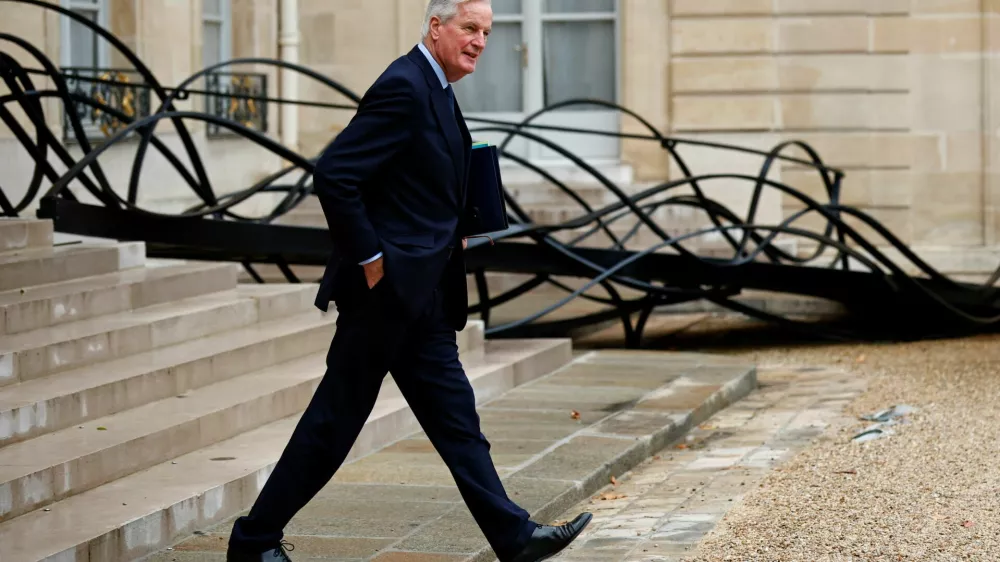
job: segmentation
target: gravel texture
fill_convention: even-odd
[[[716,331],[726,321],[710,319],[664,346],[734,355],[764,365],[826,365],[839,367],[867,378],[868,390],[846,408],[854,419],[901,403],[919,409],[893,428],[893,434],[865,443],[851,442],[851,437],[872,423],[859,420],[845,427],[831,427],[820,439],[764,479],[759,487],[745,497],[703,541],[691,561],[904,561],[1000,560],[1000,374],[1000,336],[993,335],[960,339],[888,344],[824,344],[795,341],[775,345],[771,336],[742,326],[734,331]]]

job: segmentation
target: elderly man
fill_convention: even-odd
[[[531,521],[528,513],[508,498],[491,460],[489,443],[480,430],[473,390],[459,361],[455,333],[466,324],[467,310],[462,216],[472,141],[450,84],[473,72],[491,31],[492,11],[488,0],[431,0],[425,18],[422,43],[392,63],[367,91],[354,118],[322,155],[315,170],[315,191],[327,217],[335,248],[318,291],[317,306],[325,310],[332,300],[338,308],[337,330],[327,357],[327,372],[249,515],[236,520],[229,543],[228,562],[289,561],[282,539],[285,525],[330,480],[347,455],[374,406],[383,379],[389,371],[431,442],[448,466],[463,499],[501,562],[533,562],[547,559],[567,546],[591,520],[589,512],[562,526],[544,526]]]

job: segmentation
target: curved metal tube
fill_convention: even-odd
[[[502,157],[531,171],[582,211],[579,217],[551,225],[534,224],[527,210],[507,190],[504,194],[511,220],[519,229],[493,237],[498,243],[527,240],[583,272],[587,281],[576,290],[547,274],[540,274],[491,298],[484,267],[474,271],[480,302],[469,309],[489,322],[491,310],[542,286],[552,286],[566,294],[545,308],[506,325],[488,327],[489,335],[512,333],[529,326],[547,326],[535,323],[578,297],[611,307],[610,311],[584,315],[547,324],[552,326],[620,319],[630,344],[640,344],[650,315],[660,305],[699,297],[748,315],[807,329],[805,325],[751,308],[728,297],[740,287],[673,287],[629,276],[630,266],[661,250],[677,254],[684,264],[719,271],[736,271],[762,261],[785,267],[848,268],[852,262],[869,270],[869,275],[908,307],[919,307],[961,326],[988,327],[1000,323],[1000,303],[995,303],[1000,267],[985,284],[961,284],[934,269],[868,213],[842,204],[840,190],[845,173],[824,163],[818,152],[807,143],[790,139],[766,150],[667,136],[634,111],[609,101],[576,98],[551,105],[514,122],[468,118],[486,124],[471,131],[504,135],[498,147]],[[29,42],[9,34],[0,34],[0,40],[26,49],[42,70],[27,69],[0,50],[0,76],[12,92],[0,98],[0,115],[36,163],[25,197],[14,204],[0,191],[0,214],[14,217],[37,198],[46,179],[52,182],[43,197],[77,199],[71,187],[77,181],[104,205],[143,216],[197,218],[270,224],[291,212],[313,194],[311,180],[316,158],[303,156],[258,131],[228,119],[196,111],[177,111],[174,103],[190,94],[190,85],[218,69],[247,63],[288,69],[311,78],[349,100],[355,106],[265,98],[248,98],[342,109],[355,108],[362,98],[343,85],[303,66],[265,58],[236,58],[199,70],[174,87],[163,87],[133,52],[112,34],[75,13],[42,0],[0,0],[51,10],[85,26],[123,55],[155,95],[158,107],[151,114],[133,119],[114,107],[70,91],[58,68]],[[657,143],[683,176],[631,194],[576,154],[546,137],[545,131],[607,136]],[[188,119],[215,124],[288,162],[247,188],[216,194],[186,123]],[[178,173],[198,201],[179,213],[165,213],[139,206],[140,178],[150,147],[155,148]],[[548,170],[510,149],[515,137],[544,146],[590,176],[613,197],[613,203],[596,208]],[[644,133],[623,133],[542,124],[547,113],[579,105],[597,105],[635,119]],[[760,156],[763,162],[757,173],[695,173],[681,153],[684,147],[710,148]],[[100,157],[131,138],[138,140],[125,197],[116,194],[103,172]],[[769,176],[777,163],[795,163],[819,175],[827,199],[821,201]],[[47,126],[42,98],[62,99],[70,128],[84,155],[75,160]],[[75,107],[96,107],[126,125],[95,148],[91,146]],[[673,237],[652,215],[669,208],[700,211],[707,220],[705,227]],[[768,189],[799,202],[803,208],[773,225],[760,224],[761,204]],[[710,197],[706,187],[717,181],[739,182],[750,196],[744,213]],[[282,194],[260,217],[247,217],[232,209],[257,195]],[[722,240],[726,258],[707,257],[684,245],[709,236]],[[172,123],[184,147],[176,153],[155,132],[163,119]],[[782,236],[816,243],[807,254],[788,251],[779,245]],[[289,282],[300,281],[284,255],[270,256]],[[907,265],[890,259],[885,248],[896,249],[906,262],[935,286],[906,273]],[[587,258],[584,249],[602,248],[614,264],[604,266]],[[656,236],[656,242],[632,251],[644,226]],[[14,119],[8,103],[23,109],[34,135]],[[39,74],[53,81],[54,89],[38,91],[30,74]],[[53,153],[69,168],[60,176],[47,162]],[[819,229],[796,226],[809,216],[821,218]],[[872,230],[879,240],[866,238],[847,218]],[[640,291],[639,298],[624,299],[621,289]],[[599,284],[608,297],[584,294]],[[264,281],[247,261],[243,264],[254,279]],[[608,242],[595,243],[596,233],[603,233]],[[683,187],[693,193],[676,194]],[[832,253],[829,264],[820,261]]]

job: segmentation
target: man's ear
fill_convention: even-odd
[[[442,22],[438,16],[433,16],[429,23],[429,34],[432,39],[438,39],[440,35],[440,27]]]

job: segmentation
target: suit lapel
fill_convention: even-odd
[[[464,195],[466,172],[468,165],[468,154],[471,142],[468,138],[468,133],[463,122],[460,127],[461,114],[456,103],[453,112],[449,106],[450,101],[433,69],[419,48],[414,46],[407,55],[413,63],[421,69],[431,93],[431,105],[441,131],[445,139],[452,159],[457,191],[451,194],[457,205]]]

